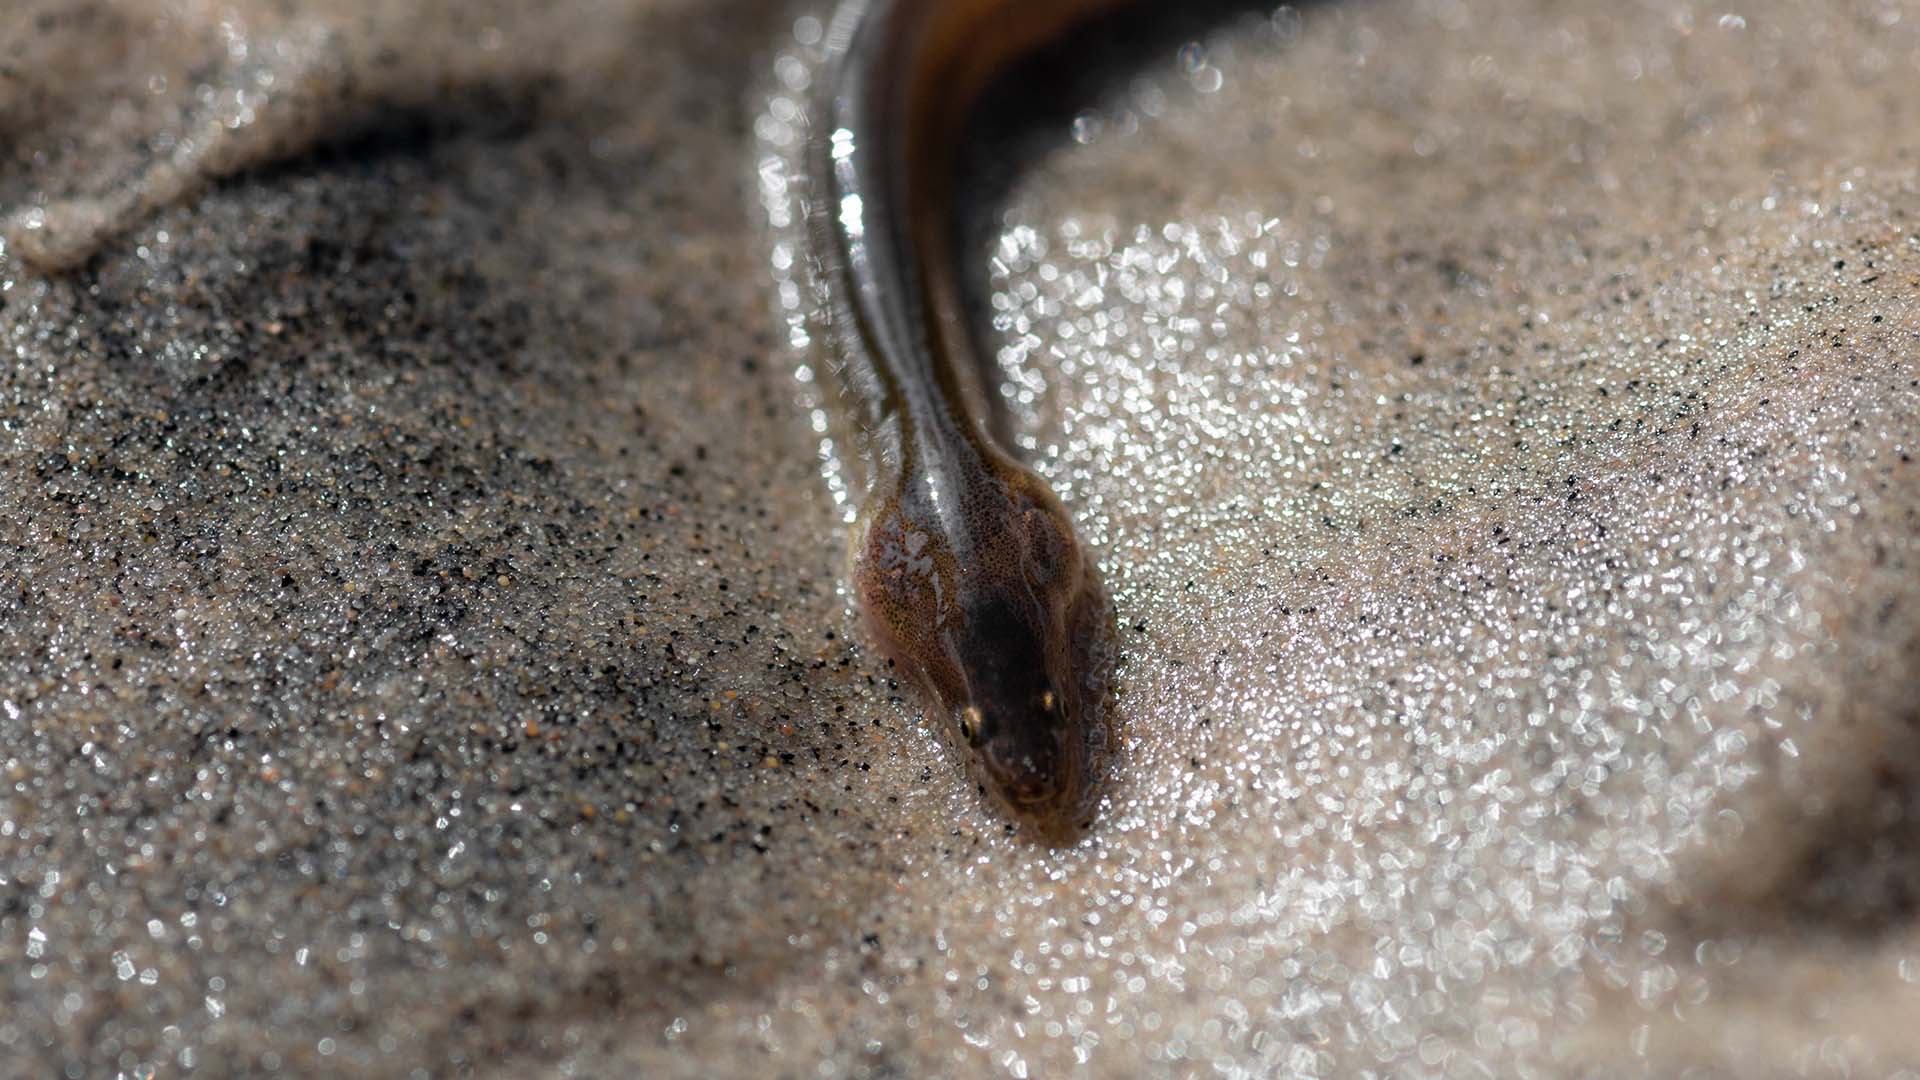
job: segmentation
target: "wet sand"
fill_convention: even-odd
[[[1748,5],[1736,14],[1666,5],[1334,3],[1169,31],[1148,19],[1075,42],[1081,100],[983,141],[975,266],[1020,438],[1096,547],[1120,617],[1116,771],[1099,822],[1074,849],[1036,847],[982,802],[862,641],[838,591],[844,514],[823,478],[787,322],[757,164],[797,131],[814,6],[580,1],[534,15],[504,2],[388,9],[374,4],[29,4],[0,20],[0,1075],[305,1073],[567,1075],[1345,1075],[1878,1075],[1918,1069],[1920,750],[1913,704],[1920,647],[1920,185],[1910,140],[1920,79],[1920,8],[1878,3]]]

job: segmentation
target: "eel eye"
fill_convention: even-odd
[[[961,713],[959,721],[959,729],[963,739],[972,742],[980,730],[982,715],[979,707],[968,705]]]
[[[1056,706],[1057,702],[1056,696],[1052,690],[1047,690],[1042,693],[1040,699],[1040,706],[1043,711],[1049,713],[1053,712]]]

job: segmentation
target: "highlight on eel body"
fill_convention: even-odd
[[[1104,595],[1065,509],[1046,483],[998,444],[990,432],[978,342],[964,311],[950,235],[955,133],[973,99],[998,69],[1104,4],[1095,0],[850,0],[838,8],[827,36],[831,67],[815,120],[808,183],[815,195],[812,234],[833,301],[845,381],[863,406],[872,448],[871,480],[851,541],[849,582],[873,641],[928,695],[936,724],[970,761],[981,786],[1023,819],[1049,830],[1079,827],[1092,812],[1099,742],[1085,645],[1103,616]]]

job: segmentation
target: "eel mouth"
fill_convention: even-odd
[[[1042,823],[1067,816],[1082,799],[1082,784],[1086,772],[1085,763],[1076,751],[1080,736],[1071,727],[1054,732],[1040,747],[1019,751],[997,750],[991,744],[975,748],[986,787],[1018,817]]]

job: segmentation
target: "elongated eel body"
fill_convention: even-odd
[[[969,105],[997,70],[1112,0],[847,0],[837,11],[826,40],[832,61],[808,166],[816,200],[812,236],[838,307],[839,347],[856,394],[864,396],[876,462],[852,541],[850,581],[867,629],[889,658],[926,691],[947,733],[972,761],[979,782],[1018,815],[1044,824],[1078,824],[1092,798],[1088,703],[1077,646],[1100,599],[1096,575],[1059,500],[1041,478],[1015,460],[990,434],[978,342],[965,316],[952,250],[950,201],[957,135]]]

